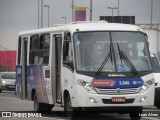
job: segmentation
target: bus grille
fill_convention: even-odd
[[[135,88],[121,89],[117,88],[119,89],[104,89],[96,88],[97,92],[100,94],[113,95],[117,95],[130,94],[134,94],[138,93],[140,88]]]

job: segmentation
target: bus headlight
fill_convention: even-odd
[[[3,80],[2,79],[1,83],[4,84],[7,82]]]
[[[78,84],[85,88],[89,93],[96,94],[97,93],[95,89],[91,84],[87,82],[82,80],[78,80]]]
[[[143,93],[147,91],[154,83],[154,79],[146,81],[140,89],[139,92]]]

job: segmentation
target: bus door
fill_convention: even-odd
[[[61,92],[61,57],[62,41],[62,34],[54,34],[53,36],[52,49],[53,53],[52,54],[52,67],[51,71],[53,75],[51,76],[52,78],[52,85],[53,101],[56,102],[61,102],[61,95],[62,97]]]
[[[21,72],[22,76],[21,86],[22,94],[22,99],[27,99],[27,51],[28,41],[28,37],[22,37],[22,55],[21,53],[22,57],[22,66],[21,70],[22,68],[22,74]]]

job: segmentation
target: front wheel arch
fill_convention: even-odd
[[[66,116],[71,117],[73,117],[77,115],[77,109],[74,107],[72,105],[71,97],[68,91],[66,91],[68,90],[64,91],[64,98],[63,96],[64,100],[64,111],[66,115]]]

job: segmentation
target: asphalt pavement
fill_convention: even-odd
[[[27,120],[66,120],[71,118],[66,118],[63,111],[63,108],[59,108],[57,107],[53,109],[52,108],[52,112],[48,114],[43,114],[37,113],[37,114],[33,112],[33,103],[32,101],[24,100],[19,99],[14,93],[14,91],[2,91],[2,93],[0,93],[0,116],[2,116],[2,111],[3,113],[3,117],[0,117],[0,120],[22,120],[20,119]],[[83,114],[83,113],[79,116],[77,116],[72,119],[75,120],[107,120],[105,119],[111,120],[109,119],[116,120],[130,120],[130,118],[128,114],[107,113],[95,114],[89,113],[91,114]],[[143,109],[143,115],[141,120],[160,120],[160,110],[159,110],[154,107],[147,107]],[[151,115],[150,116],[146,116],[144,115],[149,113],[151,113]],[[153,115],[157,115],[158,113],[158,117]],[[11,116],[11,117],[9,116],[10,114]],[[5,113],[8,112],[10,113]]]

